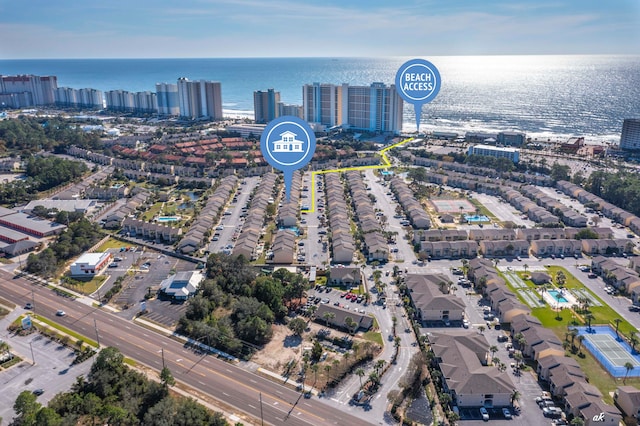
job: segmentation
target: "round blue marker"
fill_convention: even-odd
[[[315,153],[316,145],[315,134],[307,122],[295,116],[283,116],[269,122],[261,136],[260,146],[263,157],[273,168],[283,171],[287,201],[289,201],[291,184],[294,172],[309,163]]]
[[[421,59],[412,59],[401,66],[396,75],[395,83],[397,92],[401,96],[403,100],[414,105],[417,128],[418,132],[420,123],[422,106],[431,101],[437,96],[441,86],[441,79],[439,71],[431,62]]]

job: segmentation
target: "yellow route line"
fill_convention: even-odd
[[[409,138],[402,141],[384,148],[379,151],[383,164],[379,165],[349,167],[334,169],[312,171],[311,180],[311,205],[310,209],[301,209],[301,213],[315,213],[315,178],[317,174],[336,173],[350,171],[358,171],[372,169],[386,169],[392,165],[386,154],[387,151],[404,144],[413,140],[413,138]]]

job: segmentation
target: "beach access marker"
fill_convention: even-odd
[[[416,122],[418,133],[420,124],[422,106],[431,101],[437,96],[441,86],[441,78],[438,69],[430,62],[426,60],[417,58],[406,62],[401,66],[397,72],[395,82],[396,89],[401,98],[406,102],[414,105]]]
[[[286,200],[289,201],[293,173],[307,165],[314,155],[316,147],[316,140],[315,135],[308,123],[295,116],[283,116],[269,122],[261,135],[260,146],[263,157],[273,168],[283,171],[286,194]]]

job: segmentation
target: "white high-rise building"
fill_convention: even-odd
[[[141,113],[156,113],[158,110],[157,101],[157,97],[155,92],[146,91],[142,92],[136,92],[134,96],[134,111]]]
[[[103,92],[99,90],[90,88],[83,88],[79,89],[79,93],[80,105],[85,108],[104,108],[104,103]]]
[[[55,92],[57,88],[57,76],[52,76],[19,75],[17,76],[0,76],[0,95],[4,101],[6,100],[14,103],[6,105],[17,108],[21,107],[47,105],[55,104]]]
[[[383,83],[374,83],[369,86],[351,86],[347,84],[339,85],[314,83],[303,87],[303,119],[312,123],[317,123],[330,127],[339,126],[356,130],[386,133],[399,133],[402,128],[402,113],[403,103],[396,91],[394,85],[387,86]]]
[[[207,118],[205,119],[220,120],[223,118],[221,89],[221,84],[217,82],[203,80],[195,81],[191,81],[186,78],[181,78],[177,81],[180,116],[189,119]]]
[[[111,110],[125,112],[133,112],[135,109],[135,97],[134,93],[128,91],[120,90],[113,90],[105,92],[106,108]]]
[[[180,107],[178,95],[178,84],[158,83],[156,86],[156,90],[158,109],[158,114],[162,116],[178,116],[180,113]]]
[[[630,118],[628,119],[624,119],[623,124],[621,135],[620,144],[620,149],[636,150],[640,150],[640,118]]]

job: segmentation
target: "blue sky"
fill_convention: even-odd
[[[197,0],[170,1],[166,0],[29,0],[24,2],[0,0],[0,58],[38,58],[191,57],[261,57],[340,56],[365,57],[435,55],[555,54],[640,54],[640,0],[540,0],[536,1],[502,0]]]

